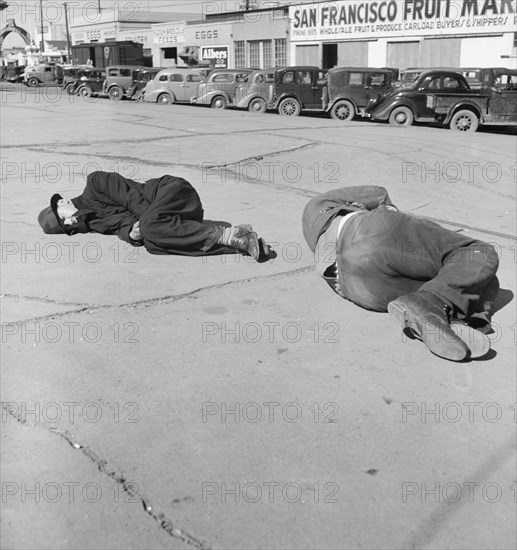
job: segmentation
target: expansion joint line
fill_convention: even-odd
[[[86,457],[95,464],[100,472],[119,485],[124,492],[133,499],[137,499],[141,503],[144,510],[149,516],[159,524],[160,528],[173,538],[179,539],[195,548],[199,550],[209,550],[210,547],[207,542],[175,526],[172,520],[164,513],[154,508],[149,498],[135,488],[136,484],[127,480],[124,474],[109,466],[108,462],[97,455],[91,448],[76,441],[73,435],[66,430],[33,424],[29,424],[22,416],[19,412],[13,410],[8,403],[2,403],[2,409],[20,424],[30,427],[40,426],[47,431],[54,434],[63,439],[72,447],[76,450],[78,450]]]

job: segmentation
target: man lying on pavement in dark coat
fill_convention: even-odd
[[[69,235],[93,231],[104,234],[117,234],[119,238],[135,246],[143,246],[152,254],[172,254],[194,256],[221,254],[238,251],[246,252],[256,260],[268,255],[270,249],[247,224],[228,227],[203,221],[203,209],[199,196],[190,183],[181,178],[165,175],[142,184],[126,178],[117,173],[96,171],[88,175],[86,187],[81,195],[72,199],[64,199],[58,194],[53,195],[49,206],[39,214],[38,221],[45,233],[65,233]]]
[[[302,221],[304,237],[314,254],[318,272],[338,294],[364,308],[376,311],[388,311],[393,319],[406,331],[422,340],[431,352],[441,357],[456,361],[484,356],[490,348],[490,342],[486,335],[490,330],[490,313],[499,289],[496,273],[499,263],[498,255],[491,245],[443,228],[437,224],[398,211],[384,188],[376,186],[357,186],[333,190],[312,199],[305,208]]]

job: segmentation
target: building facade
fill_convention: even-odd
[[[412,67],[482,67],[497,66],[516,67],[516,1],[512,0],[338,0],[330,2],[319,2],[311,4],[293,5],[289,9],[291,58],[295,64],[310,64],[329,68],[335,66],[367,66],[407,68]]]

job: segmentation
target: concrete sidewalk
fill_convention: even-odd
[[[515,506],[515,304],[515,135],[487,131],[464,136],[439,128],[397,128],[358,121],[345,125],[319,117],[291,118],[198,108],[62,98],[58,103],[22,93],[3,93],[2,114],[2,427],[3,546],[11,548],[514,548],[516,543]],[[456,364],[432,356],[420,342],[405,339],[386,314],[370,313],[336,297],[314,273],[312,258],[301,234],[301,212],[309,197],[333,188],[366,183],[384,185],[398,206],[494,244],[500,255],[501,292],[490,354],[485,360]],[[54,191],[74,196],[84,187],[84,175],[94,169],[115,170],[141,181],[167,173],[185,177],[199,190],[208,219],[251,224],[278,252],[274,260],[260,265],[240,255],[202,258],[152,256],[113,238],[94,234],[65,237],[42,234],[35,219]]]

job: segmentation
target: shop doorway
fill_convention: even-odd
[[[338,57],[338,50],[337,43],[332,43],[330,44],[323,44],[322,67],[324,69],[329,69],[337,65]]]

